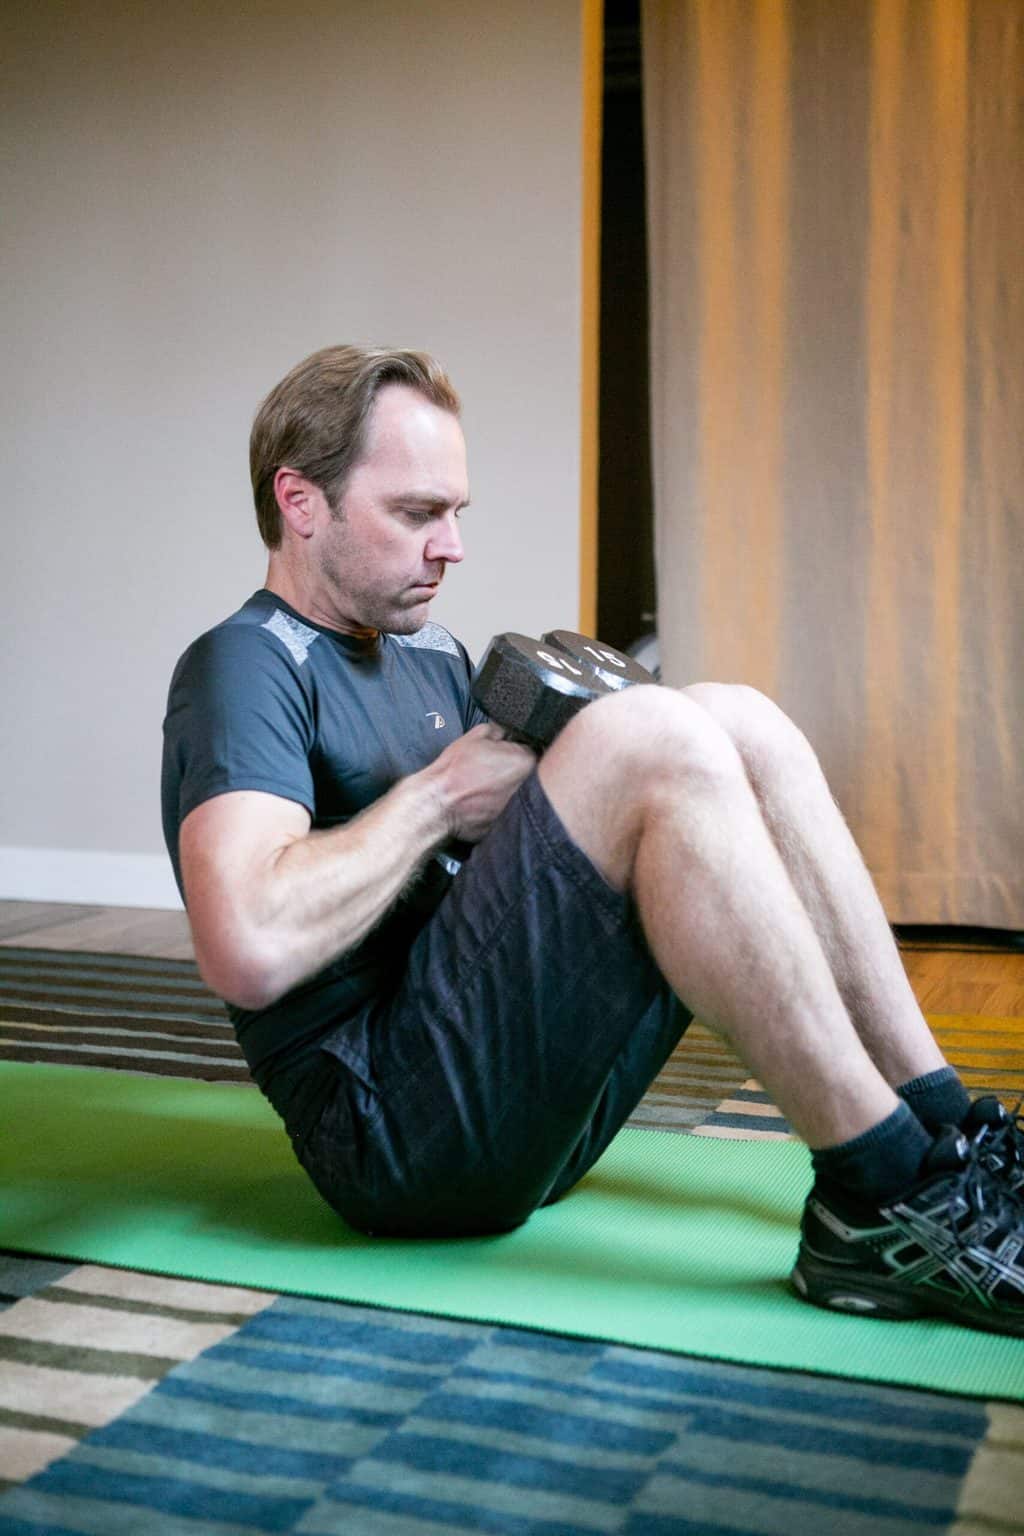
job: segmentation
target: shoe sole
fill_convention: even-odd
[[[1024,1337],[1024,1312],[1016,1317],[938,1296],[910,1293],[878,1277],[853,1271],[838,1275],[834,1269],[801,1254],[791,1274],[790,1282],[797,1295],[814,1305],[848,1314],[894,1321],[906,1321],[916,1318],[936,1316],[994,1333]]]

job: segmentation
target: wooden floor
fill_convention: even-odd
[[[13,901],[0,901],[0,945],[187,959],[194,955],[185,913],[143,909]],[[962,949],[949,948],[948,936],[940,947],[932,948],[918,941],[902,949],[904,964],[924,1012],[971,1014],[1018,1018],[1024,1016],[1024,951],[984,947],[974,939]]]
[[[194,954],[187,918],[183,912],[149,909],[8,901],[0,901],[0,945],[7,947],[24,947],[127,954],[175,959],[193,959]]]

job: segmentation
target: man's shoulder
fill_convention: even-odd
[[[236,611],[200,635],[184,652],[179,662],[179,669],[189,664],[206,666],[231,665],[237,662],[256,665],[284,664],[289,670],[302,669],[308,660],[314,642],[321,638],[321,632],[304,622],[265,590],[258,590]]]

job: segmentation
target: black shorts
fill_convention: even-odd
[[[507,1230],[573,1186],[605,1149],[669,1056],[692,1017],[666,985],[646,946],[631,900],[613,889],[568,835],[534,773],[519,790],[414,942],[397,991],[350,1018],[321,1043],[336,1077],[329,1102],[301,1148],[301,1161],[319,1191],[350,1225],[366,1231],[397,1235],[459,1235]]]

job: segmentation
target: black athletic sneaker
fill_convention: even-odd
[[[836,1201],[812,1188],[804,1209],[799,1253],[791,1279],[796,1292],[812,1303],[846,1312],[895,1320],[933,1314],[992,1331],[1024,1336],[1024,1202],[1008,1188],[1000,1172],[986,1165],[983,1137],[971,1140],[955,1128],[946,1128],[927,1156],[919,1183],[904,1196],[879,1209],[873,1220],[841,1209]]]
[[[981,1160],[994,1172],[998,1173],[1014,1192],[1024,1195],[1024,1119],[1020,1114],[1020,1103],[1011,1115],[995,1096],[986,1096],[973,1103],[960,1128],[967,1137],[977,1144]]]

